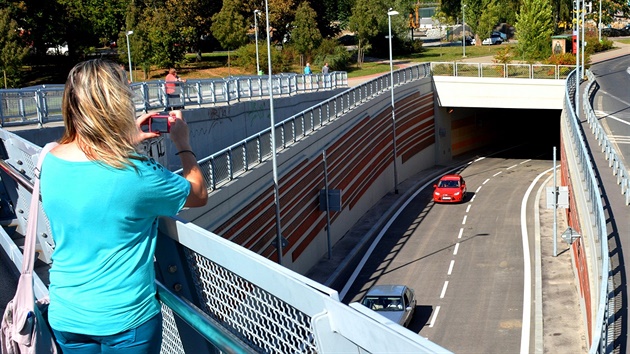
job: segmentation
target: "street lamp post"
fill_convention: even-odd
[[[126,38],[128,53],[129,70],[129,74],[130,82],[133,82],[132,69],[132,64],[130,50],[129,36],[133,34],[135,32],[131,31],[127,31],[126,34]]]
[[[258,10],[254,10],[255,30],[256,59],[257,70],[256,75],[259,75],[260,73],[259,59],[258,40],[258,29],[257,20],[258,14],[261,12]]]
[[[400,13],[389,8],[388,13],[389,45],[390,67],[390,77],[391,99],[392,120],[393,132],[393,156],[394,178],[394,186],[395,194],[398,194],[397,167],[396,159],[397,159],[396,132],[395,108],[394,103],[394,92],[393,69],[392,40],[391,17]]]
[[[598,24],[598,40],[601,44],[601,30],[602,22],[601,24],[602,10],[602,0],[600,0],[599,3],[599,7]]]
[[[276,151],[276,143],[275,124],[274,109],[273,92],[272,71],[271,50],[270,35],[269,12],[268,1],[265,0],[266,20],[267,49],[268,63],[268,85],[270,108],[270,127],[271,135],[272,167],[274,186],[274,196],[276,220],[276,246],[278,254],[278,263],[282,266],[283,258],[283,248],[286,241],[283,237],[281,231],[280,202],[280,195]]]
[[[463,3],[462,8],[463,21],[462,34],[463,54],[464,59],[466,56],[466,35],[465,28],[466,30],[465,13],[465,9],[467,5]]]

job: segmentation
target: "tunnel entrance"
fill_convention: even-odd
[[[532,159],[553,160],[553,147],[556,146],[556,158],[559,159],[561,110],[529,109],[492,109],[462,108],[463,112],[452,119],[451,126],[453,133],[453,156],[456,157],[461,154],[473,151],[480,154],[503,158]],[[462,144],[467,139],[469,146],[476,147],[468,151],[457,150],[458,144]],[[466,131],[465,138],[461,138],[462,133],[456,131],[461,128]],[[475,144],[469,142],[476,140]]]

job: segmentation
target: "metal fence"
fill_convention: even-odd
[[[228,104],[244,100],[266,98],[272,91],[274,95],[292,95],[308,92],[336,89],[347,86],[347,72],[332,72],[326,75],[322,74],[303,75],[299,74],[285,74],[273,75],[270,80],[268,76],[243,76],[218,79],[192,79],[185,82],[172,83],[174,92],[167,94],[167,83],[162,80],[134,83],[130,85],[134,93],[134,104],[137,112],[144,112],[168,109],[174,107],[182,108],[199,107],[205,105]],[[51,122],[62,121],[61,110],[61,99],[65,85],[44,85],[19,89],[0,89],[0,126],[5,127],[18,125],[43,124]]]
[[[276,146],[276,151],[280,151],[295,143],[351,110],[355,109],[366,101],[385,92],[389,92],[391,86],[390,75],[383,75],[360,85],[353,87],[318,104],[275,124]],[[249,170],[254,166],[270,159],[272,151],[271,128],[267,128],[257,134],[217,152],[199,161],[200,166],[205,175],[206,181],[210,189],[214,190]],[[425,63],[393,71],[394,86],[427,77],[431,74],[429,63]]]
[[[584,192],[591,205],[589,209],[592,215],[587,217],[591,217],[594,223],[594,234],[592,238],[599,247],[593,247],[590,259],[598,263],[589,266],[601,272],[596,279],[600,287],[590,294],[597,294],[598,304],[597,314],[592,320],[595,325],[592,336],[591,347],[589,353],[594,354],[603,354],[608,352],[611,334],[610,324],[613,323],[614,314],[609,311],[613,307],[614,295],[609,257],[608,236],[606,225],[606,215],[604,210],[598,181],[594,173],[595,169],[591,160],[588,147],[584,144],[585,140],[575,110],[575,93],[578,88],[577,79],[577,74],[575,70],[568,76],[563,114],[566,118],[574,154],[578,162],[579,174],[584,184]],[[590,90],[586,90],[583,97],[588,98]],[[589,101],[585,99],[585,109]]]
[[[431,70],[434,76],[451,76],[472,77],[495,78],[518,78],[541,79],[566,79],[575,66],[567,65],[526,64],[510,64],[486,63],[449,62],[431,62]]]
[[[630,205],[630,174],[622,159],[605,132],[601,124],[592,107],[593,97],[599,86],[595,79],[594,75],[590,71],[586,71],[588,82],[585,90],[583,104],[583,109],[592,132],[598,141],[602,151],[605,155],[605,157],[612,169],[613,175],[617,176],[617,182],[620,186],[620,193],[625,196],[625,201],[626,205]]]

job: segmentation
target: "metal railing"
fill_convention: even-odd
[[[594,173],[595,169],[592,162],[575,110],[575,93],[578,89],[577,74],[574,69],[567,79],[564,109],[568,121],[569,133],[573,147],[573,152],[578,161],[579,173],[583,181],[587,200],[593,205],[590,209],[594,223],[594,233],[593,238],[600,247],[593,250],[594,254],[590,258],[601,263],[593,266],[601,271],[599,283],[600,288],[593,292],[598,296],[598,306],[597,313],[593,320],[595,325],[589,353],[594,354],[603,354],[608,353],[607,349],[610,339],[610,331],[611,317],[615,315],[610,313],[611,301],[614,301],[609,257],[608,236],[606,225],[606,215],[604,210],[598,181]],[[585,90],[585,97],[589,94],[589,90]]]
[[[625,196],[625,204],[630,206],[630,174],[622,159],[614,147],[594,111],[591,105],[592,99],[596,91],[599,87],[592,72],[587,70],[586,75],[589,80],[584,92],[583,109],[592,132],[597,140],[606,159],[612,169],[613,175],[617,177],[617,182],[620,186],[620,193]]]
[[[328,99],[315,106],[309,108],[275,124],[276,141],[276,151],[280,151],[298,142],[303,138],[372,98],[389,91],[391,86],[389,75],[383,75],[347,90]],[[211,190],[215,190],[221,186],[249,170],[253,167],[270,159],[272,155],[271,128],[268,128],[256,134],[198,161],[202,170],[207,184]],[[429,63],[423,63],[394,71],[394,86],[427,77],[431,74]],[[182,173],[181,169],[176,173]]]
[[[539,79],[566,79],[571,71],[574,70],[575,66],[567,65],[529,64],[510,64],[486,63],[449,62],[431,62],[431,70],[434,76],[440,76],[476,77],[491,78],[516,78]]]
[[[271,90],[274,95],[293,95],[301,93],[335,89],[347,86],[347,72],[332,72],[326,75],[320,74],[305,75],[299,74],[280,74],[271,76],[271,89],[268,76],[245,76],[216,79],[191,79],[186,82],[168,83],[174,86],[175,93],[167,95],[167,82],[161,80],[133,83],[131,87],[134,93],[134,104],[137,112],[144,112],[167,109],[173,107],[179,107],[184,108],[194,106],[198,107],[206,105],[229,104],[243,100],[264,98],[268,97]],[[61,100],[63,93],[64,85],[44,85],[19,89],[0,89],[0,126],[5,127],[9,126],[37,124],[41,126],[46,123],[62,121],[61,110]]]

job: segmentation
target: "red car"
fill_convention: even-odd
[[[462,202],[466,194],[466,184],[463,177],[458,174],[448,174],[441,177],[437,184],[434,185],[433,199],[435,202],[454,203]]]

